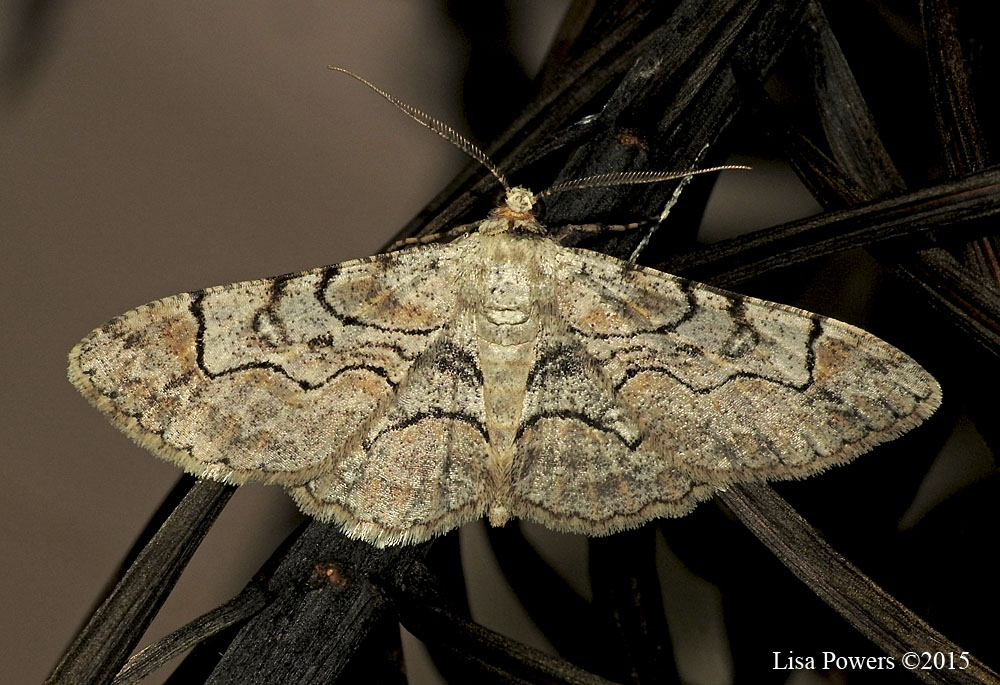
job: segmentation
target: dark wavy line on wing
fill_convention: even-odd
[[[416,413],[408,417],[403,421],[391,425],[380,431],[373,438],[362,440],[362,447],[366,452],[370,451],[374,444],[384,436],[388,434],[400,431],[413,426],[425,420],[432,419],[438,420],[444,419],[463,422],[475,428],[482,436],[485,442],[489,441],[487,428],[482,422],[470,415],[460,412],[448,411],[437,408],[430,410]]]
[[[603,424],[599,421],[580,412],[568,410],[553,410],[537,413],[521,422],[515,437],[515,443],[521,438],[526,431],[543,419],[554,418],[575,420],[597,430],[612,435],[623,445],[631,451],[635,451],[644,438],[640,436],[631,442],[617,431]]]
[[[341,374],[351,370],[366,370],[382,378],[394,390],[398,384],[390,378],[388,372],[383,368],[367,364],[356,364],[343,366],[320,382],[314,383],[293,377],[282,365],[267,361],[249,362],[217,371],[210,370],[204,361],[205,349],[204,335],[206,327],[203,306],[204,291],[192,292],[192,300],[189,308],[197,324],[197,330],[195,338],[195,344],[197,364],[199,368],[208,378],[213,379],[249,370],[267,370],[279,374],[306,391],[314,390],[324,387]]]

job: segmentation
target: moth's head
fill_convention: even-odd
[[[533,192],[526,188],[518,186],[506,188],[503,200],[495,209],[491,211],[487,219],[479,227],[479,233],[492,234],[517,231],[521,232],[544,233],[544,229],[540,225],[535,213],[538,198]]]
[[[505,200],[506,207],[512,212],[516,214],[530,214],[534,207],[536,200],[535,194],[527,188],[519,186],[506,189]]]

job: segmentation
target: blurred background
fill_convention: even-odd
[[[206,286],[285,273],[369,255],[382,247],[467,161],[462,154],[347,77],[326,70],[327,63],[348,67],[485,144],[516,114],[525,96],[519,89],[538,70],[568,1],[479,3],[472,18],[458,1],[224,2],[6,3],[0,10],[3,81],[0,96],[0,278],[3,284],[0,473],[0,639],[5,646],[1,669],[6,683],[40,682],[104,592],[127,550],[181,474],[131,443],[83,400],[65,379],[65,354],[81,337],[113,316],[153,299]],[[277,489],[250,485],[240,489],[182,577],[142,644],[154,640],[233,596],[301,518],[289,500]],[[726,683],[732,675],[717,591],[693,575],[663,546],[659,560],[673,587],[664,597],[669,615],[688,617],[672,628],[681,672],[687,682]],[[722,175],[701,235],[710,240],[820,211],[786,168],[757,159],[755,173]],[[463,559],[475,620],[542,649],[552,649],[520,608],[496,567],[479,523],[461,530]],[[570,584],[587,596],[586,540],[527,527],[528,535]],[[854,254],[818,275],[840,310],[820,310],[863,325],[863,302],[872,277],[845,269]],[[414,639],[405,639],[407,671],[413,683],[441,682]],[[503,80],[469,76],[490,66]],[[970,434],[968,450],[981,449]]]

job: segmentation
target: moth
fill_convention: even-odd
[[[940,405],[941,391],[935,379],[902,351],[854,326],[799,309],[721,290],[601,254],[559,245],[533,214],[540,195],[509,185],[485,154],[449,127],[346,71],[487,166],[507,190],[504,201],[472,230],[447,243],[426,244],[299,273],[214,287],[157,300],[121,315],[86,336],[69,354],[69,378],[84,396],[135,442],[196,476],[232,483],[259,481],[284,486],[304,512],[378,546],[420,542],[486,515],[494,526],[517,516],[560,530],[598,536],[637,526],[655,517],[680,516],[731,483],[803,478],[850,460],[922,423]],[[644,172],[583,178],[546,191],[661,180],[690,175]]]

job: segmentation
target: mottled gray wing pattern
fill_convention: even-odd
[[[493,496],[486,464],[488,436],[483,397],[483,378],[481,374],[472,312],[464,311],[442,331],[414,363],[396,391],[391,402],[362,421],[345,457],[305,484],[289,491],[305,512],[344,522],[346,533],[381,545],[421,541],[483,516]]]
[[[409,412],[416,393],[429,392],[428,383],[440,382],[448,391],[422,403],[439,421],[427,434],[463,442],[463,449],[485,453],[481,381],[471,371],[477,364],[467,359],[448,368],[432,368],[444,348],[470,354],[468,325],[456,309],[455,265],[463,261],[460,244],[412,249],[286,276],[232,284],[163,299],[128,312],[88,335],[70,353],[70,378],[80,391],[132,439],[195,475],[236,483],[255,480],[288,486],[306,512],[357,527],[392,495],[391,488],[368,485],[348,497],[335,484],[359,478],[358,455],[366,449],[388,454],[410,439],[400,423],[415,419]],[[370,465],[365,473],[374,478],[410,477],[393,488],[417,488],[446,473],[434,504],[451,508],[483,508],[473,501],[482,489],[477,464],[432,465],[426,460],[395,474],[382,473]],[[383,523],[355,529],[367,539],[377,538],[379,525],[390,525],[393,516],[413,517],[410,510],[386,513]],[[423,417],[424,431],[433,417]]]
[[[802,478],[850,460],[878,444],[893,439],[930,416],[940,403],[940,389],[934,378],[900,350],[853,326],[794,308],[731,293],[585,251],[562,249],[551,253],[557,293],[558,339],[543,344],[535,374],[538,378],[555,363],[571,369],[576,381],[560,389],[536,383],[530,388],[515,488],[533,518],[567,530],[614,530],[639,524],[652,516],[681,514],[728,483]],[[562,493],[585,489],[601,503],[566,497],[531,498],[539,487]],[[576,404],[560,418],[547,407],[563,407],[571,398]]]
[[[631,527],[656,516],[681,516],[715,490],[678,469],[672,460],[653,453],[643,431],[645,422],[633,407],[622,401],[601,364],[561,319],[544,320],[535,365],[528,379],[522,423],[512,473],[510,509],[515,516],[540,522],[556,530],[600,535]]]

